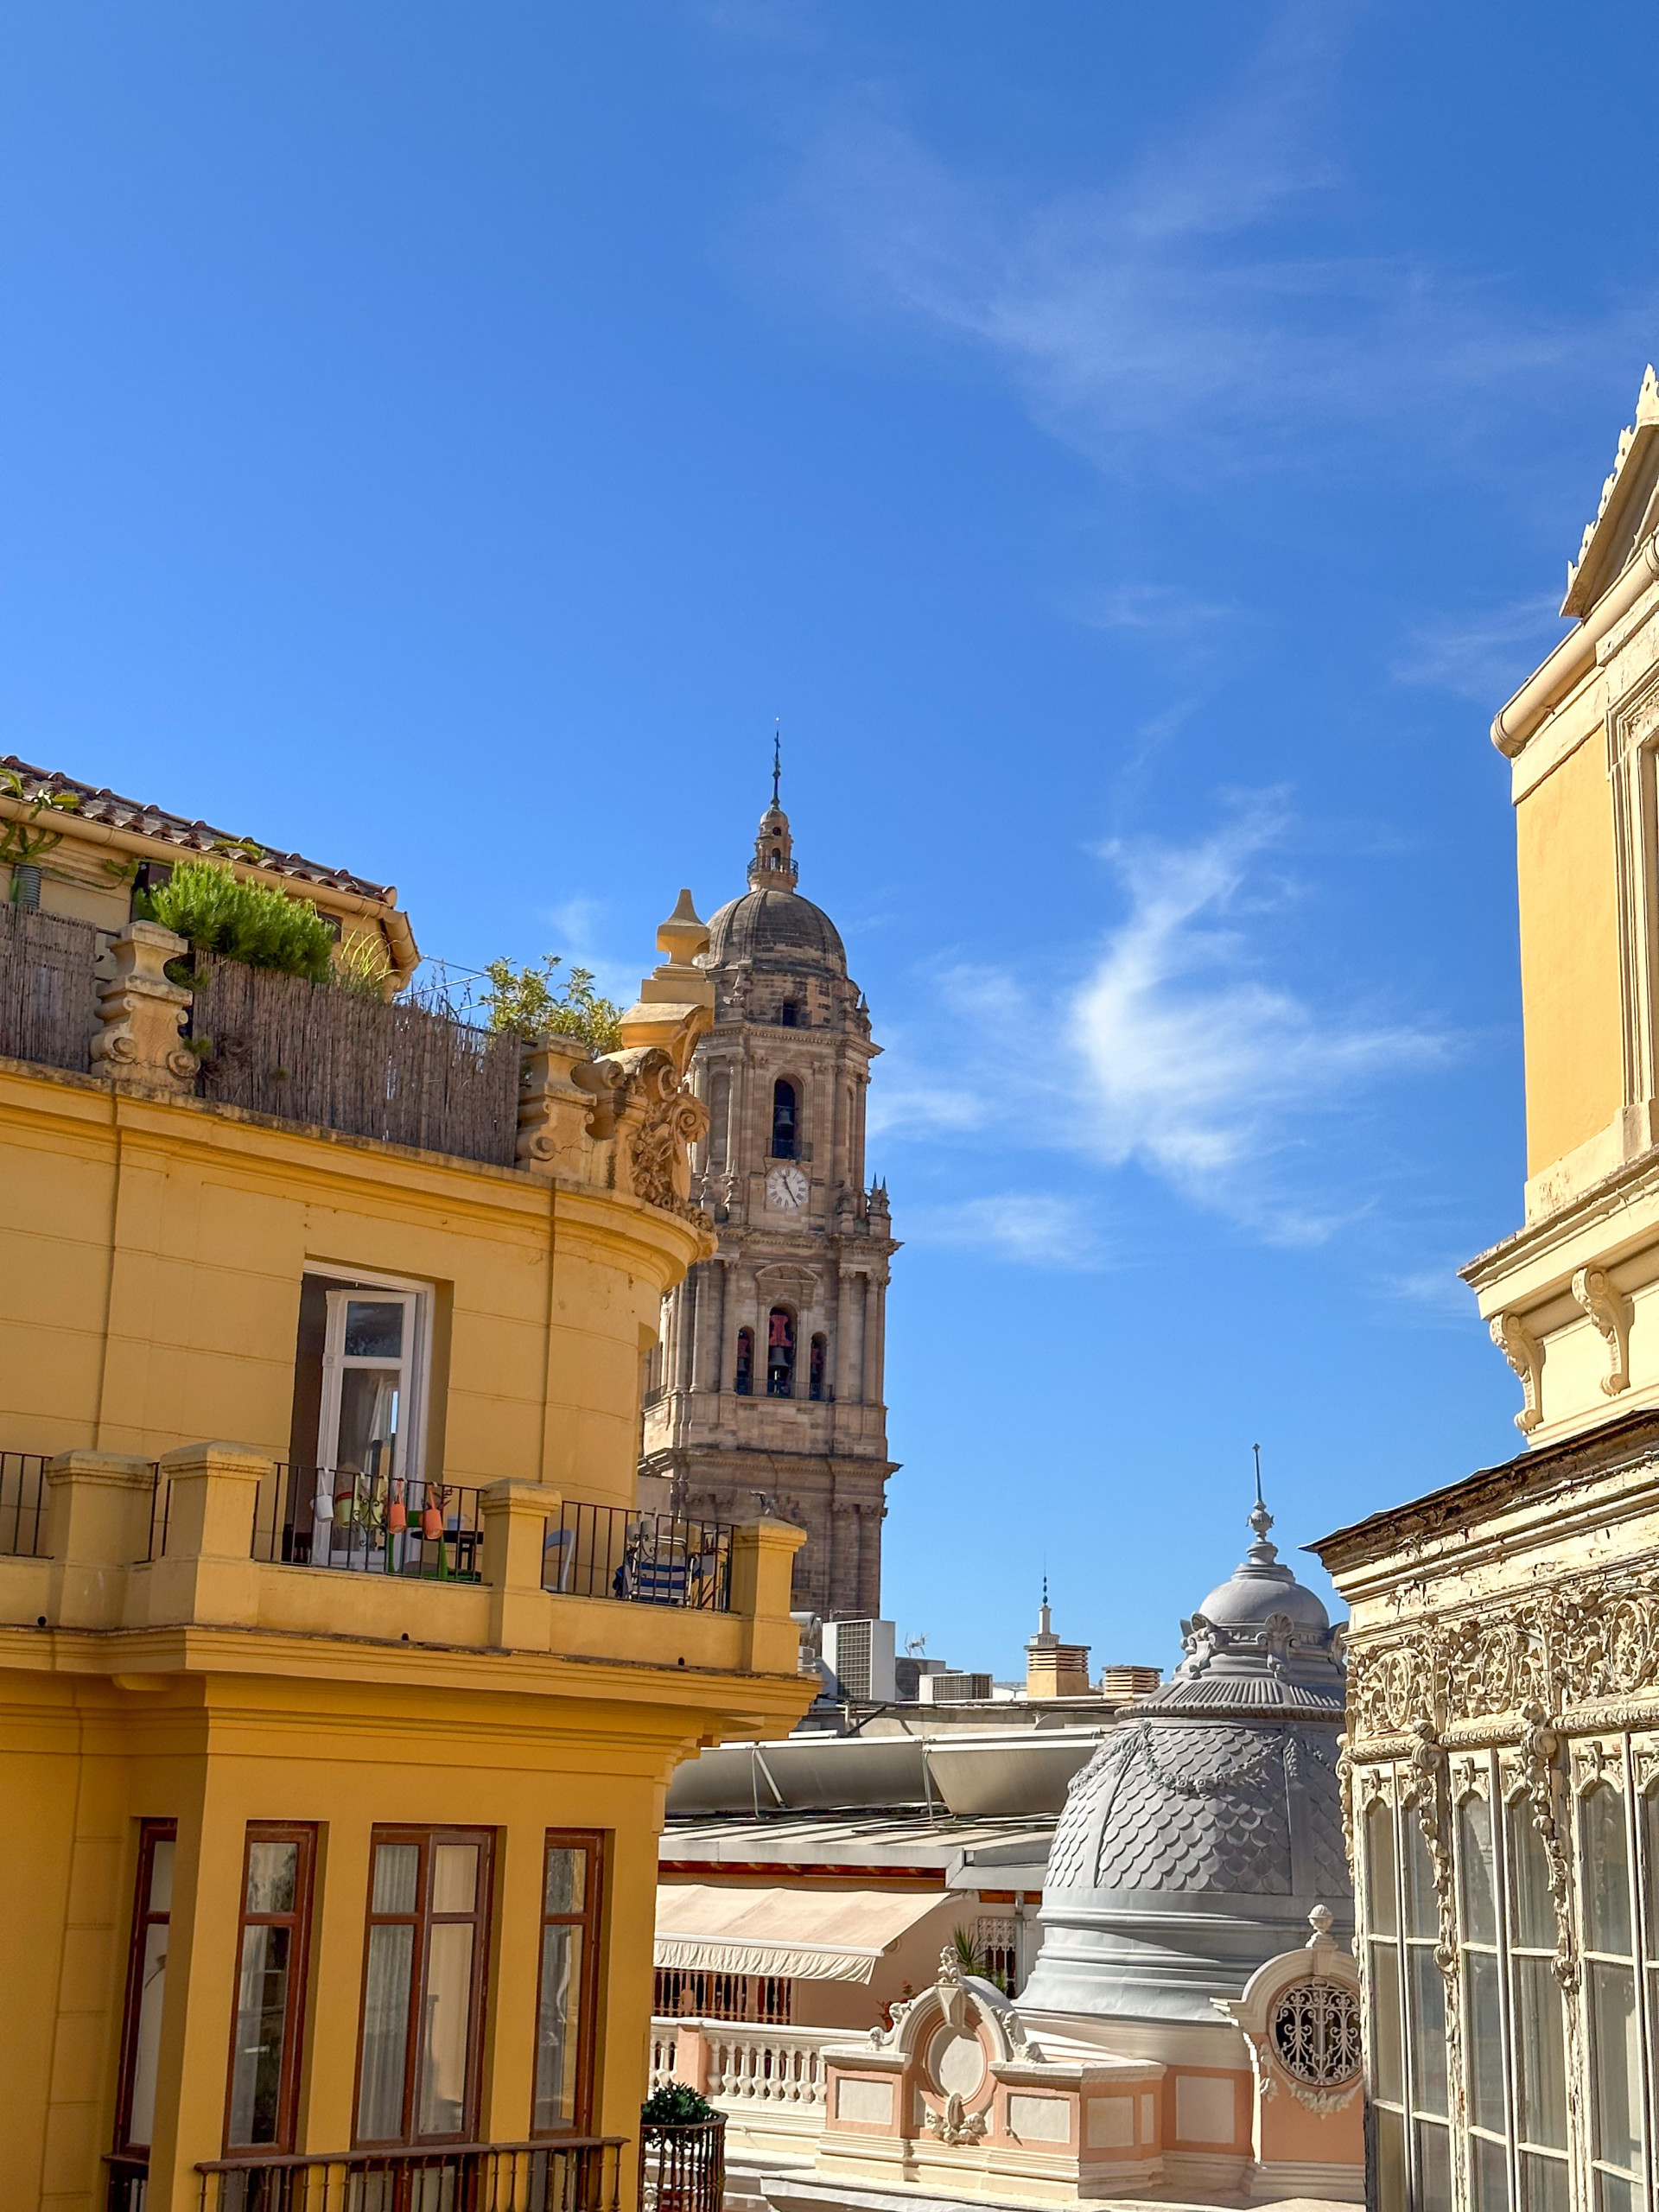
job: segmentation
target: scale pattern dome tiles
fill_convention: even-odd
[[[1344,1897],[1348,1888],[1333,1745],[1323,1741],[1324,1731],[1205,1723],[1191,1726],[1145,1722],[1119,1727],[1074,1781],[1050,1857],[1045,1891],[1127,1891],[1287,1896],[1293,1892],[1292,1820],[1301,1813],[1318,1895]],[[1300,1806],[1295,1806],[1291,1789],[1299,1783]]]

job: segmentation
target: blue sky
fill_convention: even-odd
[[[630,990],[683,880],[707,912],[740,887],[779,715],[804,890],[838,918],[881,1038],[871,1145],[904,1241],[891,1302],[887,1608],[938,1657],[1013,1672],[1047,1564],[1059,1626],[1106,1661],[1172,1659],[1178,1622],[1240,1554],[1255,1440],[1287,1545],[1512,1452],[1516,1389],[1452,1269],[1518,1224],[1523,1167],[1510,811],[1490,715],[1559,634],[1558,591],[1659,334],[1647,133],[1659,61],[1645,8],[1210,3],[1157,11],[1099,0],[708,0],[708,4],[208,6],[19,0],[0,25],[0,748],[397,884],[425,950],[467,964],[563,949]]]

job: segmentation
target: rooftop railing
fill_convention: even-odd
[[[393,1002],[200,952],[192,956],[188,1036],[201,1064],[194,1087],[203,1098],[280,1118],[502,1166],[514,1165],[518,1138],[522,1046],[517,1035],[488,1028],[482,998],[426,984]],[[80,1072],[93,1071],[90,1045],[99,1025],[96,963],[111,933],[83,923],[0,901],[0,1056]]]
[[[255,1510],[251,1556],[263,1561],[416,1578],[474,1581],[480,1579],[484,1540],[479,1489],[421,1478],[390,1478],[351,1468],[322,1469],[277,1462],[269,1480],[261,1482]]]
[[[722,1522],[573,1503],[565,1505],[556,1522],[549,1518],[543,1548],[543,1587],[555,1592],[709,1611],[728,1611],[730,1605],[732,1529]]]
[[[614,2212],[620,2202],[620,2154],[625,2138],[584,2139],[505,2145],[467,2145],[222,2160],[200,2164],[200,2212]]]

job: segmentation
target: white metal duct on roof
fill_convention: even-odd
[[[1104,1732],[1096,1727],[1070,1730],[1027,1730],[971,1738],[936,1736],[929,1740],[928,1753],[933,1793],[954,1815],[968,1816],[1026,1816],[1063,1810],[1069,1784],[1097,1750]]]
[[[716,1746],[677,1769],[670,1789],[669,1809],[676,1814],[732,1810],[830,1809],[863,1806],[893,1807],[926,1804],[929,1792],[921,1739],[905,1737],[862,1738],[812,1734],[766,1744]]]
[[[1024,1816],[1061,1810],[1070,1780],[1087,1762],[1103,1736],[1100,1727],[1026,1728],[955,1738],[950,1733],[838,1737],[811,1732],[770,1744],[717,1745],[677,1769],[667,1808],[672,1815],[922,1807],[967,1816]]]
[[[658,1887],[654,1961],[658,1968],[869,1983],[876,1960],[891,1951],[907,1931],[929,1915],[957,1902],[936,1891],[810,1891],[664,1884]]]

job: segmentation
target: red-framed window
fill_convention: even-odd
[[[588,2132],[594,2063],[604,1837],[599,1834],[550,1830],[545,1838],[543,1907],[531,2133],[535,2136]]]
[[[357,2145],[411,2145],[474,2139],[480,2070],[494,1838],[488,1829],[386,1827],[372,1833],[367,1936],[359,2036],[354,2134]]]
[[[225,2138],[226,2151],[261,2146],[288,2153],[295,2148],[316,1831],[313,1825],[250,1822],[246,1833]]]
[[[153,2137],[177,1831],[175,1821],[149,1820],[141,1823],[124,2005],[114,2148],[117,2157],[147,2157]]]

